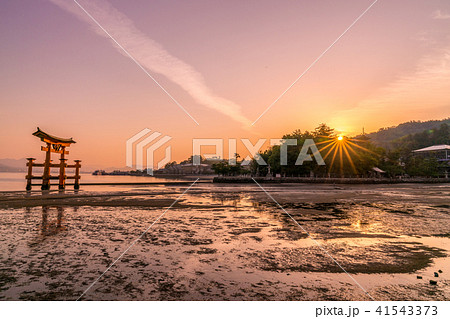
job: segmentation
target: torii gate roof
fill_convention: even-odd
[[[67,146],[73,143],[77,143],[71,138],[59,138],[44,132],[38,127],[36,132],[32,133],[34,134],[31,134],[41,139],[41,141],[48,143],[57,144],[67,144]]]

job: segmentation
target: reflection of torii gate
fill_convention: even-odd
[[[41,150],[46,152],[45,162],[41,164],[34,163],[35,158],[27,158],[28,173],[26,177],[27,181],[26,189],[31,191],[32,183],[32,179],[42,179],[42,184],[41,189],[46,190],[50,189],[50,179],[59,179],[59,189],[65,189],[65,179],[75,179],[74,188],[79,190],[80,169],[81,165],[79,160],[75,160],[75,165],[67,165],[65,157],[69,152],[65,150],[71,143],[77,143],[71,139],[73,138],[59,138],[46,133],[42,131],[38,127],[36,132],[32,134],[42,140],[46,145],[46,147],[41,147]],[[32,176],[32,167],[43,167],[44,171],[42,176]],[[52,164],[51,153],[56,153],[61,154],[59,164]],[[65,176],[65,168],[75,168],[75,176]],[[51,176],[51,167],[55,167],[59,168],[59,176]]]

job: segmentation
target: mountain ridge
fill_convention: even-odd
[[[450,126],[450,118],[446,118],[441,120],[417,121],[410,121],[398,124],[398,125],[389,127],[381,128],[378,131],[366,134],[374,144],[383,147],[387,149],[392,148],[394,142],[409,135],[420,133],[429,130],[438,129],[442,124],[446,124]]]

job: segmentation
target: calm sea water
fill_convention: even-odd
[[[135,183],[152,182],[158,182],[167,181],[166,178],[151,177],[137,176],[96,176],[89,174],[81,174],[81,183],[126,183],[131,182],[129,183],[137,182]],[[0,191],[21,191],[25,190],[26,184],[25,176],[27,174],[23,172],[19,173],[4,172],[0,172]],[[40,188],[36,185],[33,189],[39,190]],[[34,183],[39,183],[39,180],[35,180]],[[67,186],[68,189],[72,189],[72,186]],[[68,183],[72,183],[74,181],[69,180]],[[54,186],[53,189],[57,189],[57,186]],[[57,181],[52,181],[52,183],[57,183]],[[171,179],[172,181],[175,179]]]

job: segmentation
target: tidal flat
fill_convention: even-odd
[[[450,184],[345,185],[275,184],[253,185],[231,184],[221,185],[207,183],[195,185],[174,204],[175,200],[186,190],[187,186],[112,187],[99,190],[94,187],[75,192],[0,192],[0,300],[76,300],[84,293],[82,300],[371,300],[450,300]],[[134,245],[116,262],[117,258],[138,238]],[[109,270],[97,281],[98,277],[110,266]]]

